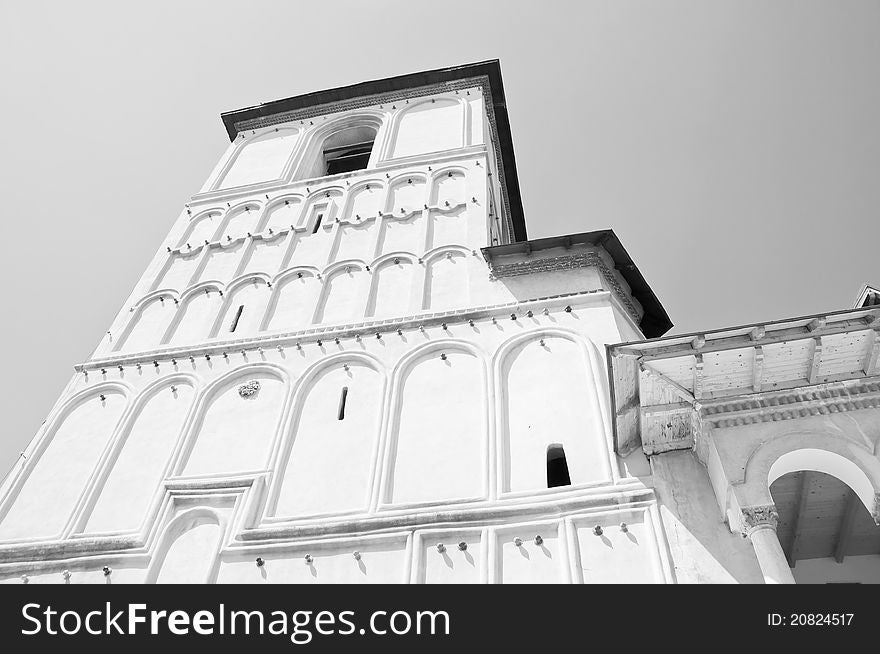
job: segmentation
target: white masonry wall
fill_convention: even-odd
[[[506,261],[538,266],[526,274],[493,276],[479,249],[504,240],[503,210],[482,87],[478,85],[412,96],[251,130],[235,140],[201,191],[190,201],[90,360],[84,363],[5,486],[0,503],[0,582],[35,583],[90,582],[531,582],[674,581],[656,502],[639,461],[623,462],[613,452],[604,345],[637,336],[640,308],[604,250],[581,246]],[[352,125],[379,130],[368,169],[324,178],[311,178],[324,138]],[[546,452],[551,443],[564,446],[573,485],[547,489]],[[581,263],[561,270],[540,262],[571,255]]]

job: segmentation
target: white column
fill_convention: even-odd
[[[792,584],[796,583],[781,545],[778,539],[776,531],[778,520],[778,513],[773,505],[747,507],[742,510],[742,521],[744,533],[749,539],[753,547],[766,584]]]

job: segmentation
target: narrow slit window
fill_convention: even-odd
[[[231,332],[235,332],[241,318],[243,311],[245,305],[240,305],[237,310],[231,323],[229,331]]]
[[[564,450],[562,444],[553,444],[548,447],[547,452],[547,487],[551,488],[571,485],[570,475]]]
[[[312,232],[313,234],[317,233],[318,230],[321,224],[323,216],[323,214],[319,213],[316,218],[315,221]]]
[[[348,391],[348,387],[343,387],[341,391],[338,409],[337,420],[344,420],[345,414],[346,403]]]

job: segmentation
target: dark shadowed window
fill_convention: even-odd
[[[547,484],[548,488],[571,485],[570,477],[565,454],[563,447],[559,444],[553,444],[548,447],[547,452]]]

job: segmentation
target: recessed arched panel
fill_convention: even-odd
[[[153,288],[168,288],[182,291],[190,285],[198,267],[201,258],[202,250],[191,252],[185,251],[171,255],[168,262],[165,267],[163,272],[153,285]]]
[[[485,473],[482,457],[482,450],[485,437],[485,401],[486,391],[480,360],[471,353],[451,349],[431,351],[409,366],[400,381],[399,402],[395,433],[395,448],[390,487],[390,501],[395,504],[445,501],[482,496]]]
[[[302,199],[298,197],[290,197],[281,202],[270,207],[266,211],[266,215],[263,227],[264,232],[270,228],[275,231],[279,231],[297,225],[302,207]]]
[[[267,325],[268,330],[280,330],[291,331],[311,324],[315,309],[321,289],[321,284],[313,275],[290,275],[276,285],[275,294],[270,304]]]
[[[187,475],[226,474],[245,471],[264,469],[267,464],[270,448],[276,433],[286,397],[286,384],[278,378],[266,372],[256,371],[249,374],[245,373],[226,383],[212,393],[205,406],[201,407],[193,441],[183,472]]]
[[[379,318],[394,317],[411,314],[415,309],[412,303],[412,291],[415,280],[415,268],[411,261],[400,258],[383,263],[375,269],[373,282],[374,286],[369,315]]]
[[[260,329],[270,297],[270,290],[264,280],[259,278],[254,278],[239,285],[229,293],[224,305],[225,310],[214,330],[217,337],[236,338],[243,336],[256,334]]]
[[[221,240],[225,241],[230,237],[234,239],[245,237],[249,234],[255,233],[260,217],[259,207],[255,205],[247,205],[231,209],[224,222],[222,232],[220,235]]]
[[[221,221],[221,212],[217,211],[212,211],[192,219],[178,245],[178,247],[185,248],[187,243],[195,247],[207,241],[213,240]]]
[[[164,535],[164,542],[161,549],[161,559],[154,583],[199,584],[213,582],[216,568],[216,559],[223,533],[222,527],[216,517],[207,512],[194,512],[193,516],[184,516],[175,520]]]
[[[228,282],[234,277],[242,255],[245,249],[245,242],[239,241],[227,246],[219,247],[212,247],[207,256],[207,262],[199,277],[199,281],[203,281],[216,280],[224,282]]]
[[[574,485],[608,479],[608,452],[601,418],[597,413],[597,390],[583,347],[567,338],[552,336],[536,338],[518,346],[506,356],[501,368],[506,436],[504,445],[505,491],[528,491],[548,488],[548,473],[554,453],[556,460],[563,451],[567,476]]]
[[[368,282],[367,274],[364,270],[354,267],[340,269],[329,275],[326,281],[322,305],[319,309],[319,313],[316,323],[342,323],[362,319],[365,308],[364,298]]]
[[[377,184],[367,184],[359,187],[350,192],[348,197],[344,214],[342,218],[345,220],[356,220],[357,216],[364,218],[377,216],[381,208],[381,200],[383,196],[383,190],[381,186]]]
[[[468,223],[468,212],[466,207],[459,207],[448,212],[430,211],[431,248],[435,248],[448,245],[456,245],[466,247],[470,246]]]
[[[467,201],[467,194],[465,177],[463,172],[459,171],[448,171],[435,178],[433,182],[431,201],[434,206],[455,206]]]
[[[434,311],[440,311],[468,305],[469,300],[467,266],[467,259],[461,252],[448,252],[435,257],[428,264],[426,274],[424,308]]]
[[[380,373],[365,364],[349,360],[347,370],[340,361],[309,380],[298,413],[291,449],[284,472],[275,514],[281,516],[312,515],[366,510],[369,502],[371,475],[381,416],[383,383]]]
[[[155,297],[144,304],[134,312],[131,323],[123,334],[115,350],[138,351],[155,348],[176,314],[176,307],[171,297]]]
[[[138,409],[123,436],[124,440],[92,510],[85,531],[89,533],[126,531],[135,530],[142,524],[154,495],[162,480],[194,397],[194,390],[189,384],[181,382],[174,385],[165,385],[153,392],[144,404]]]
[[[386,254],[399,251],[422,252],[425,248],[424,221],[421,213],[416,213],[408,218],[400,219],[387,216],[382,219],[381,226],[382,232],[380,254]]]
[[[425,180],[419,176],[414,176],[396,181],[391,188],[386,209],[388,213],[395,215],[404,215],[414,211],[420,211],[426,202],[425,193]]]
[[[84,398],[64,417],[48,438],[48,442],[39,455],[32,455],[30,471],[9,509],[0,521],[0,540],[24,538],[47,538],[59,536],[68,521],[116,426],[126,405],[126,398],[117,390],[104,390],[102,400],[97,393]]]
[[[290,234],[283,234],[267,239],[262,239],[255,241],[247,263],[243,273],[260,272],[272,275],[284,266],[290,239]]]
[[[257,137],[249,141],[238,151],[232,164],[218,184],[217,188],[227,188],[280,179],[286,164],[298,140],[298,131],[291,129],[281,129]]]
[[[176,322],[172,323],[171,332],[167,342],[176,345],[197,342],[208,337],[212,328],[218,312],[222,305],[222,298],[216,289],[210,289],[206,292],[200,291],[194,293],[180,303],[178,310],[180,315],[176,317]]]
[[[337,235],[338,245],[333,260],[337,261],[353,259],[365,260],[370,261],[373,257],[373,253],[375,234],[375,224],[371,221],[367,223],[342,224]]]
[[[463,122],[463,107],[457,100],[447,99],[425,101],[415,105],[401,113],[398,119],[392,156],[396,158],[457,148],[462,146]]]

